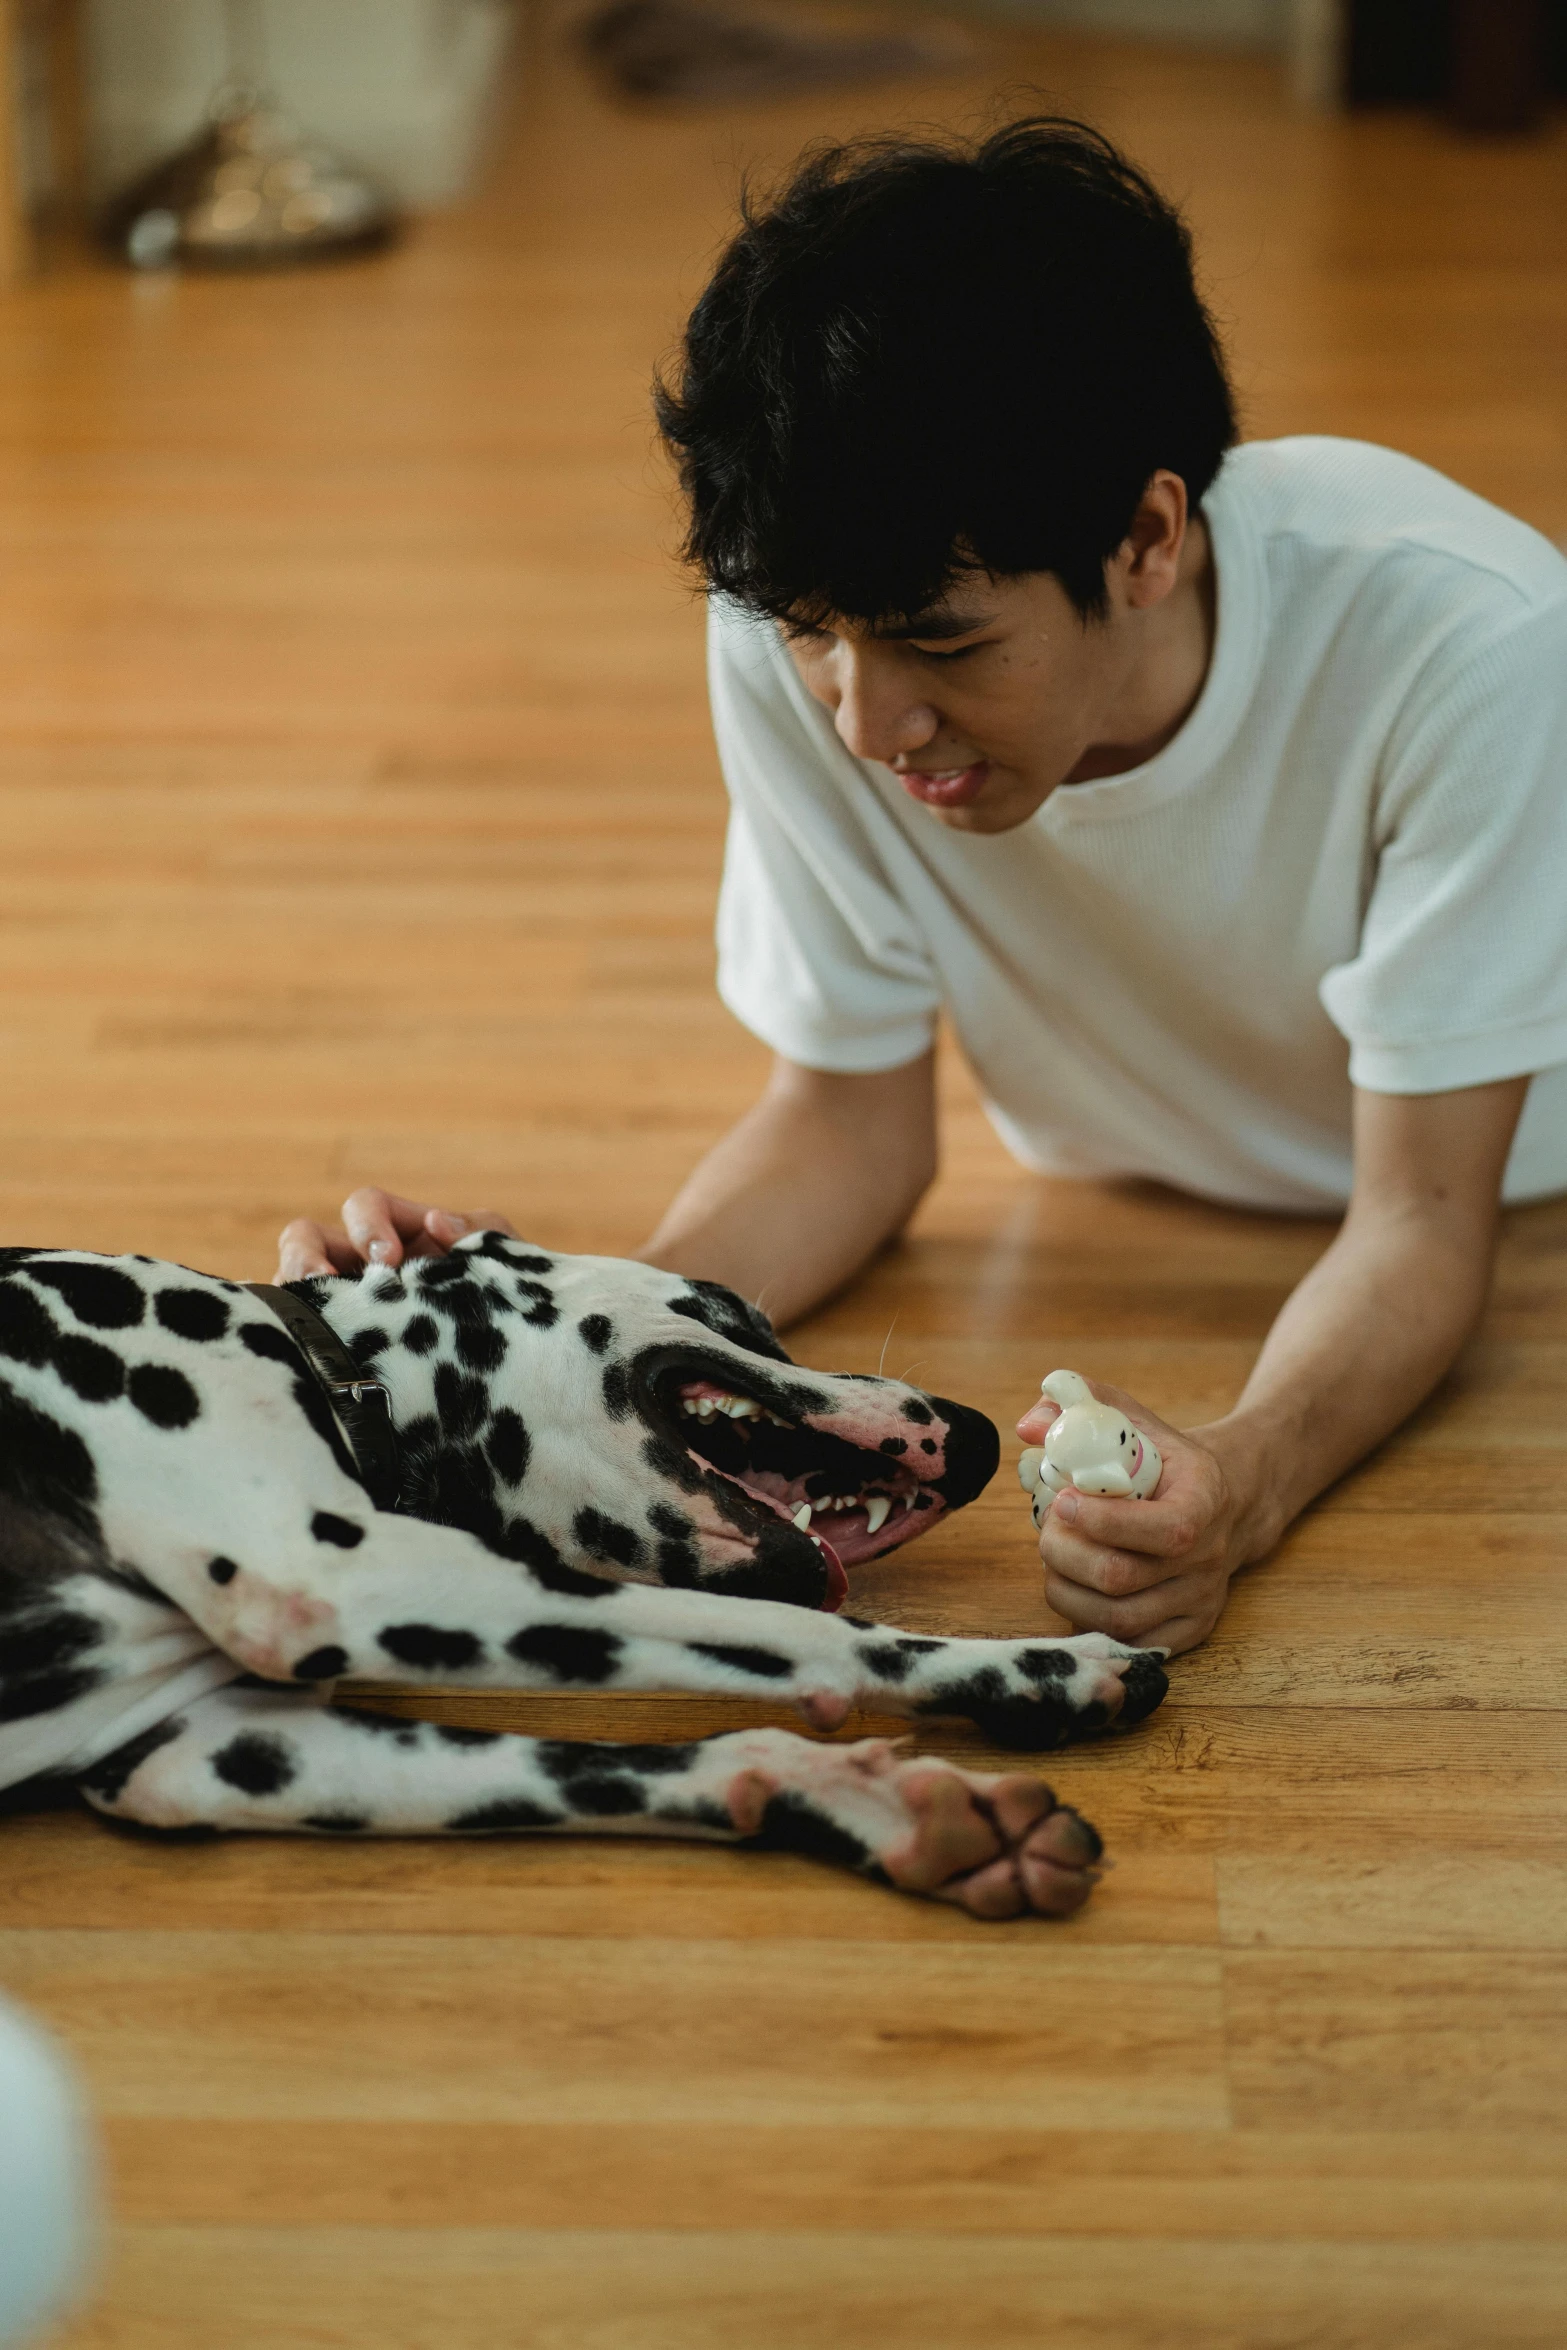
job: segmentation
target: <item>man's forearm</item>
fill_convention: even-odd
[[[1457,1238],[1442,1221],[1413,1214],[1352,1219],[1280,1311],[1234,1412],[1191,1435],[1217,1453],[1238,1492],[1247,1496],[1243,1516],[1246,1555],[1261,1558],[1304,1507],[1408,1417],[1447,1371],[1482,1310],[1489,1279],[1490,1255]]]
[[[759,1305],[781,1327],[798,1318],[849,1279],[906,1221],[935,1172],[935,1124],[931,1056],[902,1069],[860,1077],[833,1077],[781,1065],[765,1095],[699,1164],[638,1256],[645,1261],[700,1278],[722,1281]]]

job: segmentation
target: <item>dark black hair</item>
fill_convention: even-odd
[[[1100,132],[1070,119],[1033,116],[980,139],[880,139],[813,150],[770,199],[742,198],[742,221],[691,316],[676,365],[656,386],[656,414],[690,504],[685,553],[713,589],[778,618],[906,621],[927,610],[966,573],[1053,572],[1085,619],[1105,611],[1104,564],[1126,537],[1146,483],[1160,467],[1180,475],[1195,508],[1236,435],[1234,408],[1215,327],[1193,283],[1190,236],[1178,212]]]

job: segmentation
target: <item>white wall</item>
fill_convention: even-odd
[[[269,84],[292,114],[368,169],[400,200],[419,207],[453,201],[465,191],[477,165],[500,69],[517,13],[512,0],[257,0]],[[90,175],[96,195],[111,193],[194,134],[227,67],[223,0],[87,0],[86,27]]]

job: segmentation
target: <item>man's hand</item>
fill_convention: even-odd
[[[1519,1078],[1433,1096],[1380,1096],[1358,1088],[1354,1100],[1355,1189],[1340,1233],[1280,1311],[1235,1409],[1208,1425],[1180,1433],[1112,1387],[1093,1389],[1155,1439],[1165,1464],[1156,1494],[1141,1502],[1058,1494],[1039,1540],[1050,1602],[1077,1627],[1176,1652],[1194,1646],[1214,1629],[1235,1571],[1264,1557],[1303,1507],[1403,1421],[1448,1369],[1482,1310],[1489,1281],[1504,1168],[1530,1081]],[[1043,1400],[1018,1425],[1025,1442],[1040,1443],[1058,1408]]]
[[[371,1186],[356,1190],[342,1206],[343,1226],[329,1228],[304,1217],[292,1220],[279,1236],[279,1261],[275,1280],[282,1282],[320,1275],[357,1274],[367,1265],[397,1266],[408,1258],[441,1256],[467,1231],[496,1230],[517,1238],[514,1226],[502,1215],[491,1212],[463,1214],[414,1202]]]
[[[1107,1499],[1078,1492],[1070,1485],[1056,1495],[1039,1537],[1048,1603],[1078,1629],[1100,1631],[1128,1644],[1184,1651],[1208,1637],[1224,1608],[1232,1575],[1252,1554],[1237,1495],[1218,1456],[1190,1435],[1177,1431],[1119,1389],[1090,1381],[1095,1397],[1119,1410],[1155,1442],[1164,1464],[1156,1494],[1144,1500]],[[1060,1407],[1044,1399],[1018,1422],[1018,1434],[1026,1444],[1041,1444]]]

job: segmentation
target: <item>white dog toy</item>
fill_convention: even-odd
[[[1069,1483],[1081,1492],[1098,1496],[1141,1499],[1154,1494],[1162,1472],[1162,1458],[1155,1446],[1120,1411],[1095,1399],[1086,1382],[1074,1372],[1058,1369],[1042,1382],[1042,1394],[1062,1407],[1042,1446],[1028,1447],[1017,1462],[1021,1486],[1031,1496],[1036,1526],[1041,1526],[1055,1494]]]

